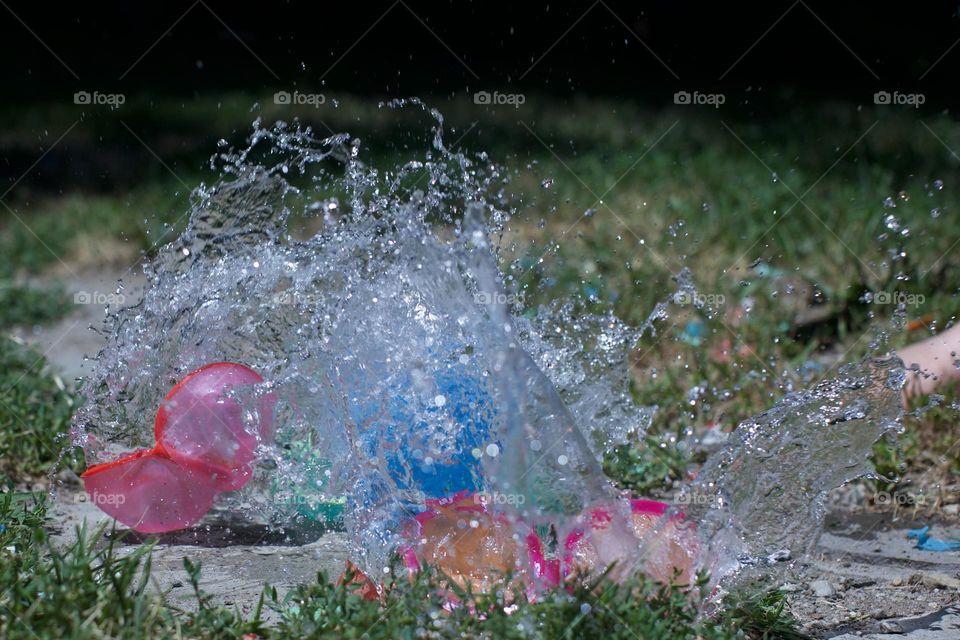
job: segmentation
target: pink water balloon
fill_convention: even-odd
[[[92,467],[82,474],[86,491],[94,503],[109,515],[138,532],[157,533],[185,528],[199,521],[211,507],[218,492],[242,489],[252,476],[258,439],[270,441],[272,432],[273,395],[264,396],[258,404],[259,432],[253,435],[245,429],[242,405],[229,395],[232,388],[261,383],[263,378],[250,368],[237,363],[217,362],[190,373],[169,392],[160,405],[155,420],[156,445],[153,449],[138,451],[121,459]]]

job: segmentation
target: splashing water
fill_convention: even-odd
[[[707,460],[702,471],[681,497],[680,502],[688,504],[687,515],[700,524],[701,535],[712,549],[706,555],[718,563],[713,569],[721,575],[737,572],[741,580],[773,574],[787,561],[798,559],[811,552],[824,517],[824,502],[828,491],[862,477],[878,477],[868,460],[873,446],[883,435],[899,433],[904,369],[898,357],[868,358],[840,368],[837,377],[821,382],[809,390],[788,394],[769,410],[741,423],[732,435],[732,442]],[[880,350],[883,339],[876,340],[870,347],[871,354]]]
[[[559,301],[528,318],[500,270],[497,238],[512,217],[503,171],[483,154],[470,157],[444,147],[441,115],[414,100],[387,106],[421,108],[435,120],[430,150],[421,158],[384,172],[361,161],[360,142],[345,134],[318,140],[310,130],[280,123],[268,130],[257,121],[246,149],[222,151],[213,162],[223,176],[215,186],[198,188],[183,236],[161,249],[147,271],[149,285],[141,303],[109,317],[108,343],[82,388],[87,401],[75,417],[72,434],[91,464],[107,462],[135,448],[153,446],[152,416],[169,388],[189,372],[211,362],[239,362],[258,372],[266,382],[229,392],[242,407],[245,429],[258,440],[259,465],[245,489],[220,496],[216,507],[274,524],[287,524],[303,513],[301,500],[342,505],[353,558],[368,574],[382,571],[394,551],[408,545],[410,527],[431,503],[454,513],[452,526],[464,530],[482,528],[470,514],[442,501],[461,492],[494,496],[480,506],[497,515],[484,525],[500,532],[487,537],[501,547],[538,537],[584,558],[599,566],[615,561],[620,575],[659,559],[655,541],[664,534],[697,553],[693,565],[710,570],[715,581],[788,551],[795,556],[807,550],[818,532],[818,505],[825,491],[870,472],[865,461],[876,438],[897,426],[902,368],[898,361],[863,363],[806,392],[789,395],[771,410],[741,425],[732,446],[711,458],[690,491],[711,496],[709,501],[689,501],[685,517],[660,518],[636,540],[637,514],[603,476],[602,455],[631,434],[644,435],[654,409],[633,404],[626,357],[642,334],[667,313],[669,299],[658,305],[645,327],[632,329],[613,316],[584,314],[575,301]],[[583,548],[579,537],[583,522],[603,513],[609,527]],[[290,233],[296,220],[314,231],[303,239]],[[267,395],[275,399],[272,417],[260,415]],[[263,438],[259,426],[272,420],[273,438]],[[690,294],[694,286],[684,275],[678,293]],[[519,569],[519,560],[506,559],[503,570]]]

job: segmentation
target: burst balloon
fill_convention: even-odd
[[[273,395],[263,396],[258,405],[259,429],[255,435],[244,427],[243,406],[227,393],[230,389],[262,383],[262,377],[250,368],[237,363],[217,362],[203,367],[189,374],[170,391],[159,406],[155,421],[156,446],[152,449],[139,451],[117,460],[88,468],[81,476],[90,499],[107,514],[138,532],[159,533],[188,527],[200,520],[211,507],[217,493],[241,489],[249,481],[255,464],[258,439],[265,441],[271,440]]]

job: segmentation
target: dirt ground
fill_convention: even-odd
[[[928,636],[933,637],[960,637],[960,552],[935,552],[915,549],[915,541],[907,538],[907,530],[931,524],[933,535],[947,539],[960,537],[960,520],[924,519],[905,514],[895,517],[890,513],[861,509],[843,509],[829,512],[813,557],[806,559],[784,583],[791,611],[809,633],[822,637],[887,637],[883,634],[917,633],[927,631],[955,629],[955,636]]]
[[[809,633],[822,638],[960,638],[960,552],[933,552],[916,549],[905,532],[923,525],[932,525],[932,534],[943,539],[960,538],[960,519],[956,514],[940,513],[933,519],[909,512],[876,511],[866,508],[865,492],[849,486],[838,491],[813,557],[796,562],[783,582],[790,609]],[[266,581],[282,592],[296,584],[315,581],[319,569],[338,576],[348,555],[344,534],[334,532],[288,535],[272,533],[262,526],[228,520],[215,513],[195,529],[162,537],[153,555],[155,585],[177,605],[189,608],[194,602],[183,567],[183,556],[202,564],[202,587],[220,602],[236,605],[247,613],[255,608]],[[58,324],[19,334],[37,346],[67,381],[86,372],[85,356],[95,356],[104,338],[88,328],[100,324],[104,311],[101,305],[78,305],[75,313]],[[75,538],[76,526],[85,521],[91,526],[107,517],[86,500],[77,478],[66,478],[49,514],[49,526],[57,543],[66,545]],[[75,292],[114,292],[119,274],[100,271],[64,280],[66,287]],[[143,284],[142,276],[124,274],[126,304],[134,302]],[[120,541],[122,549],[133,551],[140,542],[129,536]]]

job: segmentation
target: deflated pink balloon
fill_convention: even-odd
[[[189,374],[167,394],[158,410],[155,421],[156,446],[151,450],[142,450],[115,461],[91,467],[82,474],[86,490],[93,502],[105,512],[138,532],[158,533],[185,528],[197,522],[212,506],[215,496],[220,492],[241,489],[253,474],[257,436],[244,429],[242,406],[228,394],[232,387],[261,383],[263,379],[252,369],[240,364],[222,362],[208,365]],[[272,414],[274,399],[272,395],[261,399],[258,409],[260,420],[259,437],[269,441],[272,437]]]
[[[85,488],[92,502],[107,514],[136,531],[146,533],[159,533],[188,527],[199,521],[212,506],[217,490],[210,482],[153,450],[142,450],[119,460],[91,467],[83,475]]]

